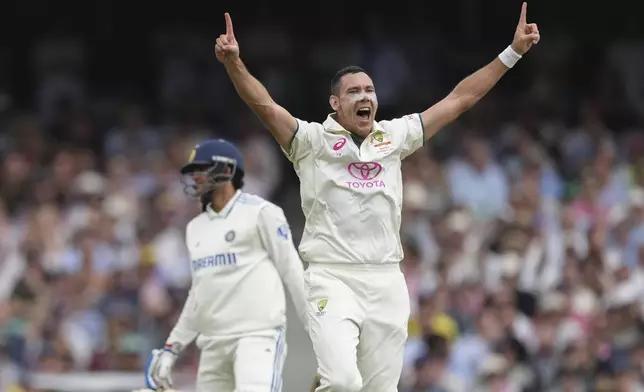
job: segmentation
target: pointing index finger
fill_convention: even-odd
[[[527,13],[527,2],[523,2],[522,5],[519,23],[521,25],[526,25],[527,23],[526,19]]]
[[[233,27],[232,21],[229,13],[225,13],[226,31],[226,35],[228,38],[232,38],[234,36]]]

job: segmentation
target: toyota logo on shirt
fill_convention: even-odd
[[[385,186],[384,181],[376,179],[384,169],[378,162],[351,162],[347,168],[348,172],[352,177],[359,181],[346,181],[346,185],[350,188],[382,188]]]
[[[379,175],[382,170],[382,166],[376,162],[353,162],[348,165],[348,170],[350,175],[356,179],[361,180],[373,180]]]

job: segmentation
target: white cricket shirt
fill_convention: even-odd
[[[424,144],[423,121],[418,113],[393,120],[374,123],[374,130],[358,147],[352,139],[351,134],[335,121],[331,114],[323,124],[297,120],[298,127],[290,151],[283,151],[293,164],[300,180],[302,205],[306,223],[299,249],[301,258],[308,262],[385,264],[399,262],[404,257],[399,233],[402,213],[402,184],[401,161]]]
[[[206,336],[220,336],[241,335],[285,325],[285,302],[284,283],[290,293],[299,315],[304,318],[306,306],[302,263],[292,241],[288,224],[281,208],[259,197],[238,191],[226,207],[218,213],[209,208],[193,219],[186,228],[186,241],[191,260],[192,286],[178,322],[167,340],[167,344],[180,343],[185,347],[199,334]]]

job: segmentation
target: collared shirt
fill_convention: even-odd
[[[403,257],[400,233],[402,198],[402,184],[401,161],[423,145],[424,139],[422,120],[420,114],[411,114],[398,119],[376,122],[373,130],[359,145],[351,139],[352,134],[346,130],[330,114],[323,124],[297,120],[298,128],[289,151],[285,151],[286,156],[291,160],[300,179],[302,207],[306,223],[299,249],[303,259],[308,262],[378,264],[399,262]]]
[[[285,304],[284,285],[289,290],[299,315],[303,317],[306,307],[302,264],[291,238],[289,226],[281,208],[259,197],[238,191],[222,210],[216,213],[210,206],[190,222],[186,229],[186,241],[190,256],[192,283],[189,295],[178,322],[167,340],[169,344],[180,343],[185,346],[199,334],[207,336],[241,335],[283,326],[285,322]]]

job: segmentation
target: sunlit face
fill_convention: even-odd
[[[373,82],[367,74],[362,73],[348,74],[343,76],[340,81],[340,85],[338,95],[332,95],[329,100],[331,107],[337,114],[337,119],[338,123],[348,130],[362,137],[366,137],[373,129],[373,124],[378,106],[377,99]]]

